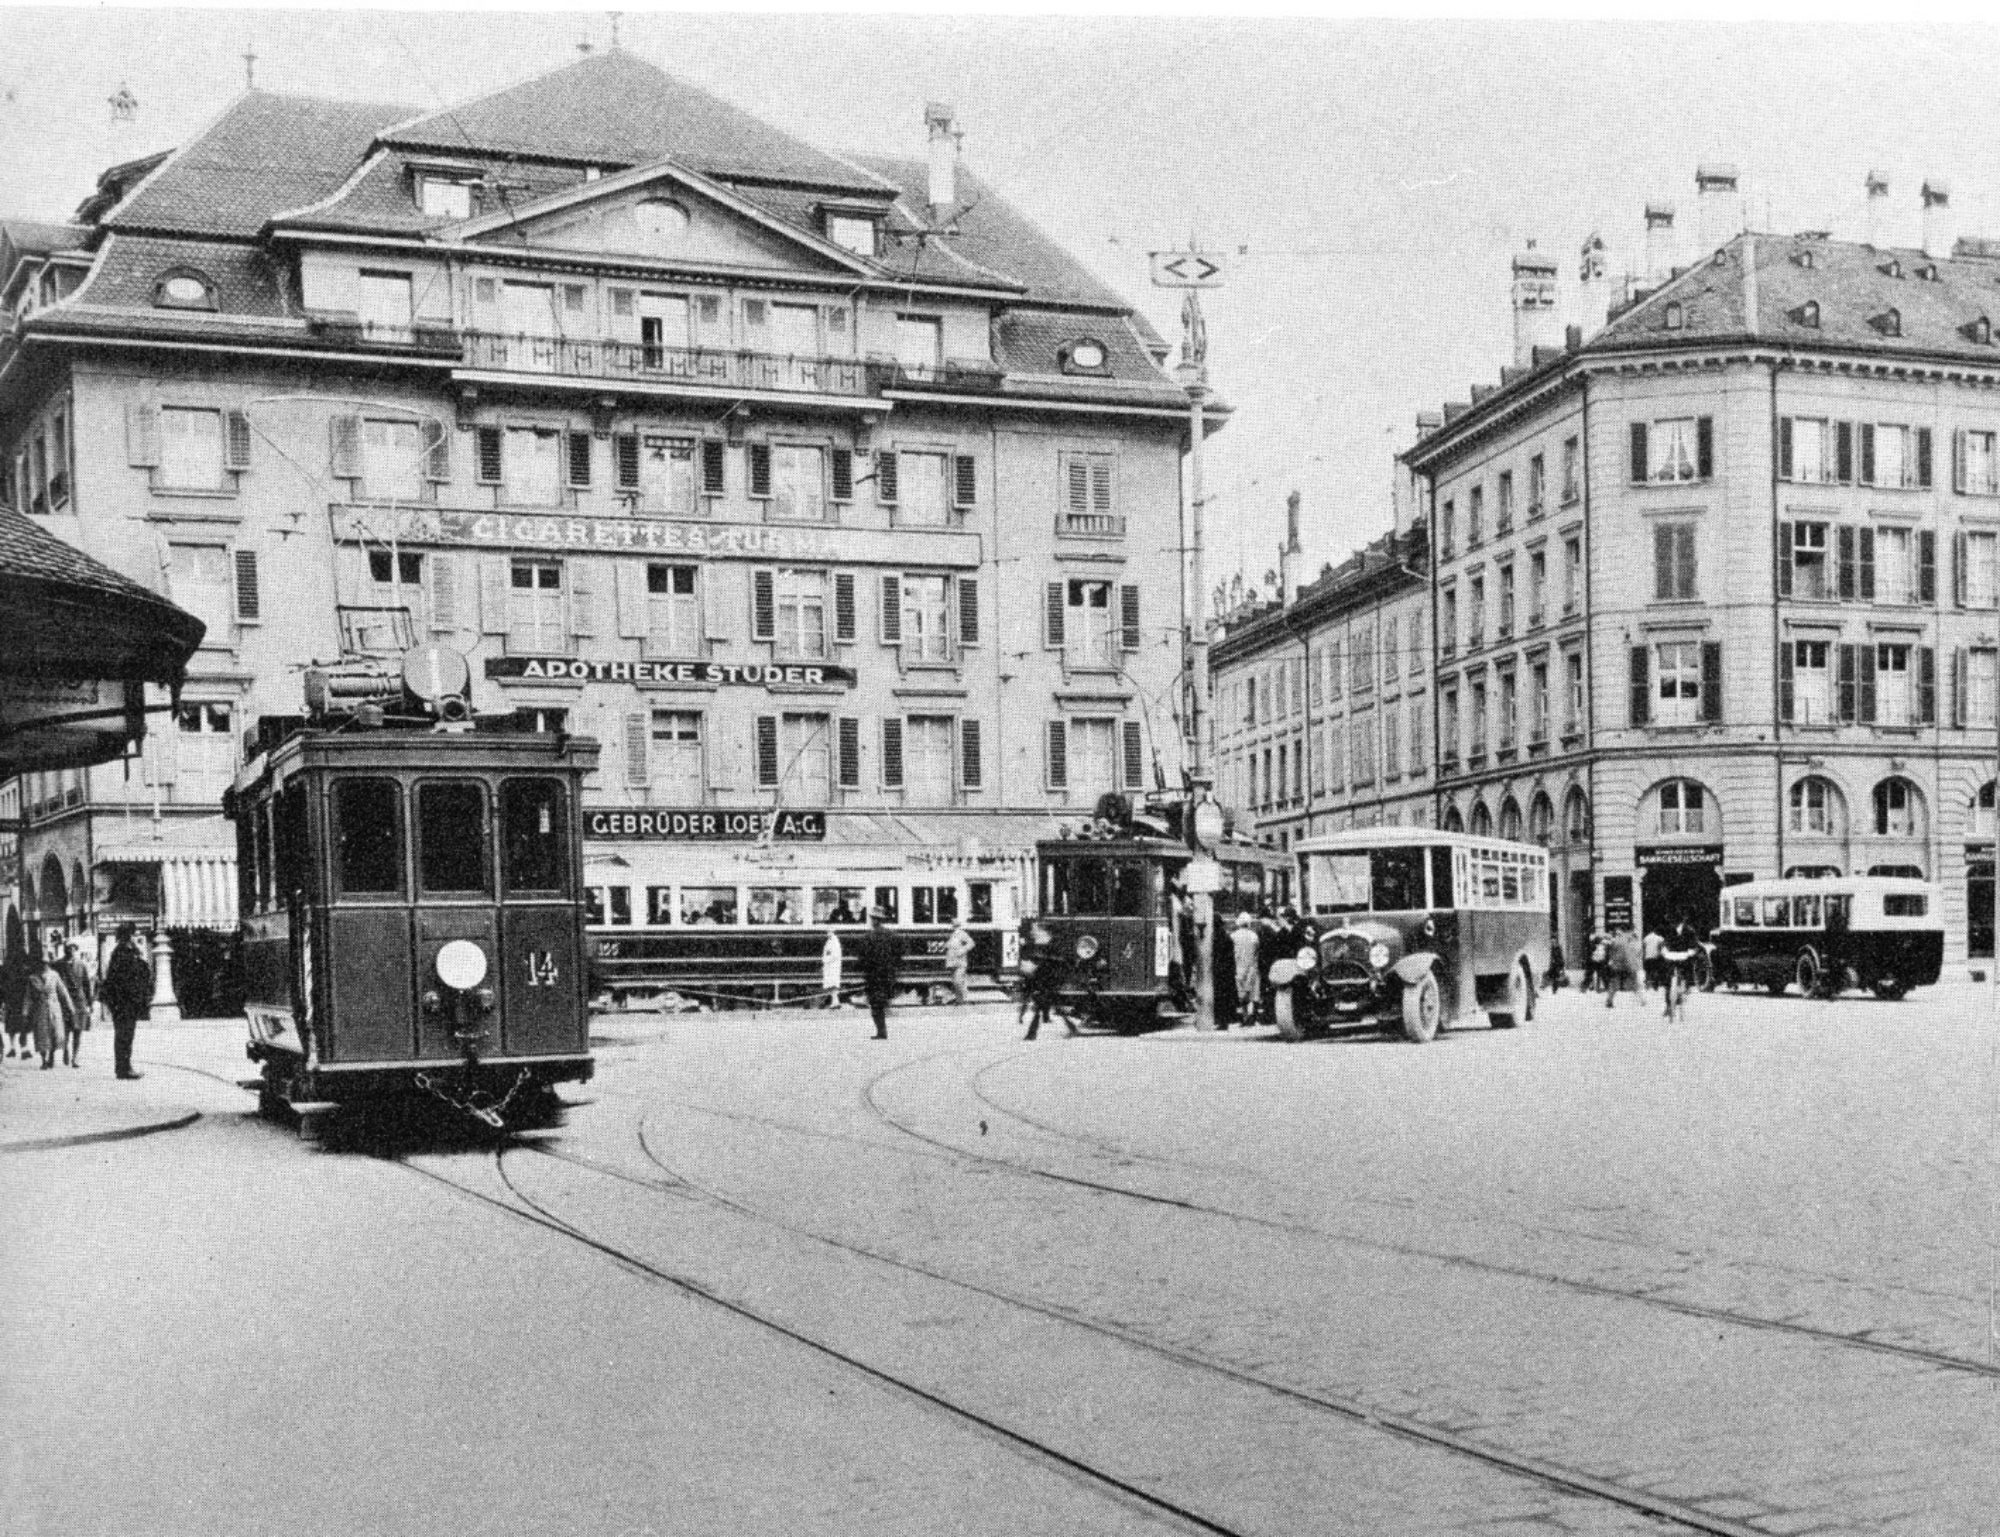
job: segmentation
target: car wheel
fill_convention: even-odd
[[[1815,955],[1809,950],[1801,952],[1797,960],[1794,979],[1802,996],[1809,998],[1817,996],[1821,983],[1821,968]]]
[[[1510,975],[1508,991],[1502,1007],[1488,1012],[1489,1024],[1496,1029],[1508,1029],[1532,1021],[1534,1008],[1535,994],[1531,973],[1524,964],[1515,968]]]
[[[1416,1044],[1434,1040],[1441,1023],[1442,1010],[1438,984],[1434,975],[1427,973],[1416,982],[1405,987],[1402,999],[1402,1026],[1405,1037]]]
[[[1274,1021],[1280,1036],[1287,1041],[1296,1041],[1304,1039],[1304,1033],[1295,1004],[1293,987],[1289,985],[1274,989],[1272,1000]]]

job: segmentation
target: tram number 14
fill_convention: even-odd
[[[1156,925],[1154,929],[1153,965],[1154,975],[1158,978],[1164,978],[1169,975],[1170,963],[1170,936],[1168,928],[1163,925]]]
[[[553,953],[545,950],[531,950],[526,955],[527,985],[531,987],[553,987],[557,981],[559,970]]]

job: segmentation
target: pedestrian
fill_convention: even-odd
[[[1693,983],[1693,962],[1700,946],[1689,925],[1684,919],[1676,926],[1672,939],[1663,942],[1661,961],[1666,999],[1664,1016],[1671,1020],[1680,1018],[1681,1003]]]
[[[1586,993],[1593,991],[1602,985],[1609,956],[1609,938],[1602,930],[1594,930],[1589,937],[1582,989]]]
[[[34,962],[26,983],[26,1013],[43,1070],[52,1070],[59,1045],[66,1063],[75,1066],[73,1048],[78,1034],[77,1007],[57,962],[45,956],[32,957]]]
[[[1039,966],[1039,958],[1033,954],[1033,932],[1038,926],[1032,916],[1024,916],[1020,921],[1017,933],[1017,972],[1020,984],[1017,1002],[1017,1026],[1025,1022],[1032,1007],[1033,998],[1031,985],[1035,969]]]
[[[895,935],[886,928],[886,912],[880,906],[870,910],[870,926],[857,945],[857,957],[877,1039],[887,1039],[887,1009],[896,990],[901,956],[901,946]]]
[[[1606,940],[1607,957],[1603,969],[1603,983],[1606,994],[1606,1008],[1612,1008],[1619,991],[1629,989],[1643,1002],[1643,950],[1638,937],[1627,931]]]
[[[1545,981],[1545,988],[1551,992],[1560,990],[1567,986],[1567,977],[1564,953],[1559,942],[1551,940],[1550,959]]]
[[[821,979],[822,991],[827,995],[826,1008],[837,1009],[843,1006],[841,991],[843,963],[843,951],[838,934],[829,929],[821,950]]]
[[[96,981],[91,965],[81,956],[79,943],[73,939],[65,942],[61,971],[69,987],[73,1000],[77,1003],[82,1030],[90,1029],[96,998]]]
[[[1062,982],[1060,957],[1050,931],[1037,922],[1031,929],[1029,942],[1023,951],[1023,969],[1026,996],[1029,1004],[1029,1023],[1024,1039],[1035,1040],[1041,1025],[1048,1021],[1059,998]],[[1079,1033],[1073,1020],[1066,1016],[1065,1021],[1070,1035]]]
[[[1666,943],[1664,937],[1654,925],[1645,934],[1642,946],[1644,985],[1649,991],[1664,986],[1664,964],[1662,958]]]
[[[1234,975],[1239,1021],[1246,1026],[1256,1022],[1261,995],[1260,955],[1261,937],[1249,913],[1243,912],[1238,914],[1229,938],[1235,960]]]
[[[962,921],[955,918],[944,946],[944,955],[950,984],[955,996],[955,1004],[962,1006],[968,1002],[967,984],[969,960],[975,942]]]
[[[26,949],[11,947],[0,967],[0,1008],[4,1008],[4,1023],[6,1039],[5,1057],[26,1059],[31,1055],[30,1039],[31,1033],[26,1014],[26,986],[30,971]]]
[[[135,926],[128,922],[120,926],[115,949],[101,987],[101,996],[113,1022],[115,1077],[132,1081],[144,1076],[132,1069],[131,1062],[137,1021],[150,1012],[154,983],[152,970],[137,944]]]

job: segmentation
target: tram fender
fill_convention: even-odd
[[[1416,984],[1425,975],[1435,970],[1439,959],[1435,952],[1419,951],[1410,954],[1397,961],[1390,969],[1395,976],[1406,985]]]

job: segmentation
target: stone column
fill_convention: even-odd
[[[154,1024],[178,1024],[181,1019],[180,1009],[174,992],[171,972],[172,944],[166,932],[162,931],[155,936],[153,943],[153,955],[155,986],[148,1022]]]

